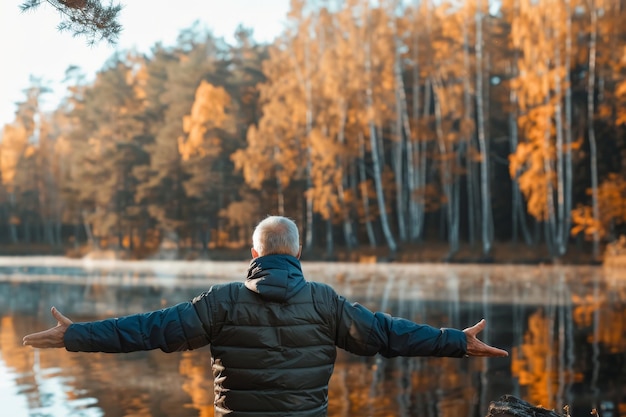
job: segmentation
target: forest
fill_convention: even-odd
[[[42,111],[41,104],[50,88],[36,78],[16,107],[14,122],[3,126],[0,149],[0,254],[64,252],[76,255],[111,249],[124,258],[148,258],[168,246],[181,257],[211,258],[214,251],[249,248],[252,228],[267,214],[287,215],[300,225],[303,250],[324,259],[337,259],[338,253],[385,253],[389,259],[406,250],[437,244],[445,248],[443,260],[454,261],[464,246],[475,248],[481,260],[492,260],[496,247],[511,243],[543,250],[545,259],[563,259],[574,246],[589,253],[589,259],[600,259],[605,246],[626,233],[626,4],[619,0],[554,0],[452,1],[347,0],[340,2],[292,1],[284,30],[271,44],[255,42],[253,31],[240,26],[231,45],[198,24],[182,31],[174,45],[155,44],[149,53],[122,51],[115,53],[92,78],[76,67],[67,68],[65,98],[54,111]]]

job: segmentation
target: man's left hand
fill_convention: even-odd
[[[477,334],[481,332],[486,327],[486,321],[483,319],[473,326],[463,330],[467,339],[467,356],[488,357],[504,357],[508,356],[508,352],[504,350],[490,346],[481,341],[477,338]]]

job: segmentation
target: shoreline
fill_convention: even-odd
[[[463,242],[456,253],[451,256],[446,242],[426,242],[416,244],[404,244],[394,253],[390,253],[386,247],[372,248],[364,245],[352,250],[341,247],[334,248],[330,257],[324,248],[315,248],[303,252],[301,260],[313,262],[384,263],[388,264],[421,263],[450,265],[461,264],[527,265],[591,265],[595,266],[603,264],[603,256],[594,260],[590,243],[570,244],[566,254],[560,257],[551,257],[545,244],[530,246],[523,243],[501,242],[495,243],[489,255],[485,256],[479,243],[472,245]],[[55,248],[31,245],[0,245],[0,258],[52,258],[143,262],[144,261],[190,261],[249,262],[251,258],[249,247],[229,249],[225,248],[210,249],[205,253],[198,249],[161,249],[153,253],[142,256],[129,256],[125,250],[108,249],[90,252],[84,247],[77,250],[59,247]]]

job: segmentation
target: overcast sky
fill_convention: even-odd
[[[44,108],[50,109],[56,107],[59,98],[63,96],[65,87],[60,84],[64,77],[65,70],[71,65],[80,66],[90,79],[117,49],[135,49],[141,52],[149,52],[151,46],[160,40],[166,46],[173,45],[180,31],[191,26],[196,20],[208,28],[218,37],[224,37],[228,42],[232,42],[232,35],[239,24],[252,28],[256,41],[270,41],[282,31],[289,7],[289,0],[229,0],[225,1],[209,0],[120,0],[124,7],[121,12],[120,22],[124,28],[115,47],[103,41],[94,46],[88,46],[85,37],[74,37],[68,32],[58,32],[56,28],[61,20],[57,12],[44,2],[37,10],[22,14],[19,8],[21,0],[0,0],[0,44],[2,60],[0,66],[0,128],[14,119],[15,102],[24,100],[23,90],[28,87],[31,74],[50,84],[56,92],[48,96]]]

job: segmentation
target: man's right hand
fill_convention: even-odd
[[[61,348],[65,347],[64,342],[64,335],[67,329],[73,322],[62,314],[54,307],[51,308],[51,313],[58,323],[55,327],[39,332],[26,335],[23,339],[23,346],[31,346],[37,348]]]

